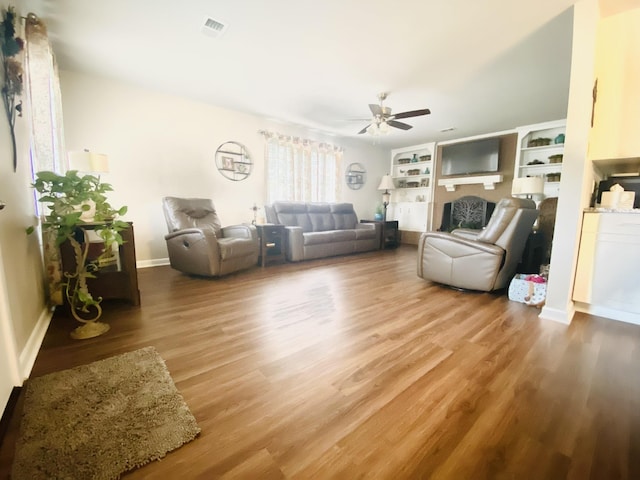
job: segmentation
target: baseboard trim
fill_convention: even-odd
[[[46,306],[41,313],[35,326],[24,348],[20,353],[18,361],[19,363],[19,372],[22,382],[28,378],[30,374],[50,323],[54,312]]]
[[[573,304],[567,306],[567,308],[563,310],[544,306],[541,311],[539,318],[546,320],[550,320],[567,325],[569,325],[571,322],[575,313],[575,309]]]
[[[636,313],[618,310],[607,307],[595,305],[592,305],[580,302],[576,302],[576,307],[577,311],[614,320],[637,325],[640,325],[640,314]]]
[[[160,258],[158,259],[145,260],[137,261],[136,263],[136,267],[140,269],[143,268],[147,268],[159,266],[163,266],[170,265],[170,263],[169,258]]]

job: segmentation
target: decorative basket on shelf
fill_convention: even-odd
[[[550,163],[562,163],[563,159],[563,154],[556,154],[548,157]]]
[[[527,147],[532,147],[547,146],[551,144],[552,140],[551,138],[545,138],[539,137],[541,138],[536,138],[529,140]]]
[[[559,182],[561,178],[561,174],[559,173],[550,173],[546,175],[546,181],[549,182]]]

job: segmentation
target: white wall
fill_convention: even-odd
[[[590,128],[591,98],[595,60],[595,46],[596,30],[599,14],[597,0],[583,0],[574,5],[574,24],[572,60],[563,171],[558,202],[548,289],[546,302],[539,317],[567,323],[571,321],[574,314],[572,295],[583,209],[588,207],[593,178],[591,163],[587,160],[588,140]]]
[[[7,205],[0,213],[0,400],[0,410],[4,409],[6,392],[20,384],[30,371],[41,342],[42,337],[50,319],[45,303],[42,263],[37,235],[26,236],[26,227],[35,224],[34,204],[32,191],[30,187],[31,179],[28,150],[28,120],[26,116],[16,119],[18,166],[14,173],[9,126],[3,107],[0,117],[0,199]],[[0,0],[0,8],[5,8],[11,3]],[[19,4],[14,4],[19,17],[22,13]]]
[[[134,222],[137,260],[146,265],[167,258],[164,237],[166,230],[160,199],[165,195],[209,197],[213,199],[224,225],[252,221],[252,204],[263,206],[265,197],[264,170],[264,140],[258,130],[271,130],[335,144],[345,148],[344,167],[353,162],[360,162],[367,167],[368,180],[364,188],[354,192],[344,185],[343,200],[353,203],[360,218],[371,217],[380,198],[377,186],[382,175],[388,170],[390,152],[375,147],[370,140],[357,141],[324,136],[298,128],[272,122],[262,118],[147,90],[101,77],[66,71],[61,73],[66,145],[68,150],[87,149],[109,155],[110,172],[102,175],[104,181],[112,184],[115,191],[108,195],[113,206],[127,205],[129,209],[126,219]],[[254,161],[253,173],[245,180],[235,183],[223,177],[215,168],[214,153],[221,143],[232,140],[244,144]]]

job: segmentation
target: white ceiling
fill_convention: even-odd
[[[407,131],[396,130],[377,141],[382,146],[397,147],[435,140],[446,140],[513,128],[522,125],[565,117],[568,95],[572,30],[572,0],[315,0],[120,0],[98,1],[76,0],[22,0],[23,9],[37,13],[46,23],[61,69],[98,74],[149,88],[342,136],[357,137],[356,133],[368,124],[369,103],[377,103],[377,93],[390,92],[386,104],[396,112],[430,107],[432,115],[404,120],[415,127]],[[220,39],[204,35],[201,30],[207,16],[229,25]],[[456,127],[453,132],[441,133],[446,127]]]

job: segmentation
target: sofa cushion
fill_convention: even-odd
[[[321,231],[335,230],[335,224],[331,212],[330,205],[327,203],[307,203],[307,210],[312,227],[312,231],[316,232]]]
[[[303,237],[305,246],[346,241],[354,241],[356,238],[356,230],[331,230],[333,231],[313,232],[305,233]]]
[[[304,232],[309,232],[314,230],[307,213],[307,204],[303,202],[275,202],[273,205],[273,210],[276,216],[277,223],[289,226],[298,226],[302,227]]]
[[[255,254],[256,250],[255,240],[249,238],[228,237],[224,238],[219,238],[218,243],[221,259],[226,260],[248,255]]]
[[[356,236],[356,240],[361,240],[376,239],[377,237],[376,233],[377,233],[375,229],[356,229],[355,232]]]
[[[357,217],[351,203],[336,203],[330,205],[332,214],[334,221],[335,229],[339,230],[344,229],[355,229],[357,224]]]

